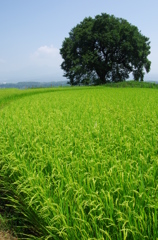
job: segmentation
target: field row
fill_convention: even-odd
[[[100,87],[98,88],[76,89],[64,91],[49,92],[33,95],[13,101],[0,110],[0,174],[1,196],[3,195],[16,217],[14,224],[33,239],[135,239],[157,239],[158,235],[157,222],[158,210],[158,94],[156,89],[116,89]]]

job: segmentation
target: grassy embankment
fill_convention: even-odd
[[[7,213],[7,218],[11,217],[11,224],[20,237],[35,239],[137,239],[153,239],[157,240],[158,236],[158,151],[158,94],[157,89],[119,88],[120,84],[117,84],[118,89],[106,87],[88,87],[58,89],[26,90],[22,91],[16,90],[1,90],[0,95],[0,103],[2,107],[0,111],[0,191],[1,209]],[[16,92],[25,96],[17,96]],[[10,91],[14,92],[12,96]]]

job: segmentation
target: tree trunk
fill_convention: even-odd
[[[105,74],[101,74],[99,77],[101,84],[105,84],[106,83]]]
[[[106,80],[105,75],[107,75],[103,72],[96,71],[97,74],[99,79],[99,84],[105,84],[106,82]]]

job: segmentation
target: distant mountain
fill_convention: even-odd
[[[29,81],[31,82],[25,81],[27,82],[10,83],[0,83],[0,88],[16,88],[20,89],[35,88],[41,88],[54,87],[65,86],[69,86],[71,85],[67,84],[67,81],[63,81],[49,82],[43,82]],[[145,82],[158,84],[158,81],[145,81]]]
[[[67,81],[59,81],[57,82],[26,82],[10,83],[0,83],[0,88],[16,88],[21,89],[34,88],[38,88],[43,87],[41,88],[52,87],[65,86],[69,86],[69,84],[67,84]]]

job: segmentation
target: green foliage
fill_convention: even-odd
[[[119,88],[126,88],[124,87],[129,88],[151,88],[158,89],[158,84],[150,82],[141,82],[130,80],[132,81],[127,81],[115,83],[108,83],[105,85],[103,86],[107,87],[111,87],[114,88],[112,87]]]
[[[64,60],[61,66],[65,73],[64,76],[68,78],[71,85],[84,84],[85,79],[89,79],[90,83],[106,83],[107,81],[116,82],[123,81],[128,78],[130,73],[133,73],[134,79],[143,81],[144,73],[144,68],[148,73],[150,70],[150,62],[147,58],[150,52],[150,44],[149,39],[141,34],[136,26],[132,25],[125,20],[107,14],[97,15],[94,19],[90,17],[85,19],[70,31],[69,37],[65,39],[60,50],[60,52]]]
[[[11,222],[19,233],[19,238],[32,239],[116,239],[137,240],[150,239],[157,240],[158,236],[157,222],[158,210],[158,110],[158,98],[157,89],[130,88],[112,88],[104,87],[81,87],[67,88],[52,92],[38,93],[19,98],[15,98],[10,103],[3,106],[0,111],[0,200],[14,217]]]

